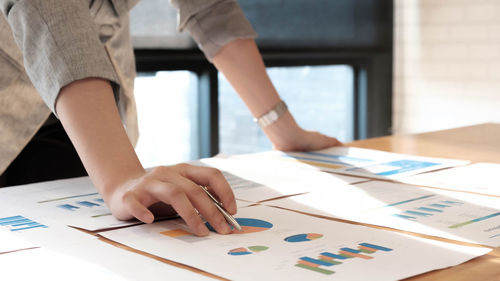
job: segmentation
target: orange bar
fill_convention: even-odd
[[[321,255],[320,254],[319,258],[332,261],[335,260],[331,257],[329,257]]]
[[[176,230],[171,230],[160,232],[162,234],[171,237],[175,238],[176,237],[188,235],[192,235],[193,234],[185,230],[181,229],[174,229]]]
[[[346,166],[337,165],[333,164],[323,163],[312,161],[296,159],[285,159],[289,161],[302,163],[314,166],[329,168],[336,169],[343,168]]]
[[[308,262],[303,260],[299,260],[296,262],[302,264],[312,267],[319,267],[319,265],[314,263]]]
[[[358,248],[370,251],[376,252],[378,250],[376,249],[375,249],[359,245]]]
[[[373,259],[373,257],[365,255],[353,253],[348,252],[340,250],[339,253],[350,256],[355,257],[357,257],[365,259]]]

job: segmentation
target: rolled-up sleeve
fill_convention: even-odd
[[[179,10],[179,29],[189,31],[196,42],[207,58],[211,61],[224,45],[236,39],[245,39],[258,37],[256,33],[235,0],[171,0],[172,5]]]
[[[61,88],[77,80],[92,77],[106,79],[113,83],[116,98],[118,90],[117,76],[107,53],[99,38],[95,25],[90,16],[88,2],[79,0],[0,0],[2,11],[5,15],[11,27],[16,42],[23,53],[24,67],[33,84],[51,110],[55,113],[55,104]]]

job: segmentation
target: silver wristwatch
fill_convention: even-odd
[[[257,123],[258,123],[261,128],[263,128],[270,125],[279,119],[283,114],[287,112],[287,106],[285,102],[284,101],[280,101],[275,107],[266,113],[259,117],[253,119]]]

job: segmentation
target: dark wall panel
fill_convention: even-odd
[[[392,47],[392,0],[238,0],[239,4],[254,27],[259,34],[258,42],[261,47],[268,48],[381,48]]]

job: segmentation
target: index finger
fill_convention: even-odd
[[[219,199],[227,211],[232,214],[235,214],[237,210],[234,194],[230,186],[227,181],[224,177],[222,173],[217,169],[209,167],[204,167],[194,166],[187,164],[178,164],[176,166],[181,174],[192,181],[200,185],[208,187]]]

